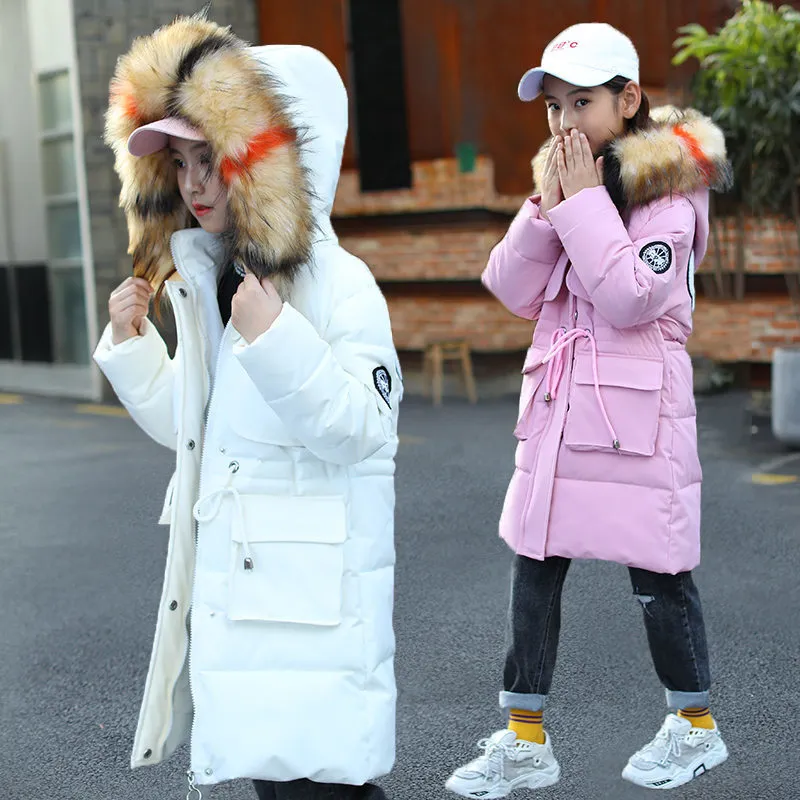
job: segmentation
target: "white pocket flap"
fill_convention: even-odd
[[[341,544],[346,540],[347,532],[345,501],[341,496],[287,496],[256,494],[242,494],[241,499],[246,537],[250,543],[265,542],[290,542],[324,544]],[[234,525],[232,535],[234,541],[241,541],[241,535]]]

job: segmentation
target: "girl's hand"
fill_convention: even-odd
[[[563,145],[558,154],[558,170],[564,197],[569,198],[586,188],[593,188],[603,184],[603,161],[602,156],[595,161],[588,140],[585,135],[573,129],[569,135],[565,137]]]
[[[552,139],[545,165],[540,206],[540,215],[549,222],[548,212],[562,201],[563,197],[562,188],[558,168],[557,156],[559,149],[563,144],[562,136],[557,136]]]
[[[113,345],[117,345],[137,335],[141,335],[141,329],[144,319],[147,315],[150,301],[153,291],[149,282],[142,278],[127,277],[111,294],[108,303],[111,325]]]
[[[231,322],[233,326],[246,341],[250,344],[270,328],[282,310],[283,303],[273,284],[269,279],[265,278],[260,281],[252,272],[248,271],[245,276],[232,300],[231,313]]]

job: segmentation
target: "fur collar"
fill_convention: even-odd
[[[129,233],[129,252],[133,257],[134,271],[159,288],[175,271],[170,250],[170,237],[174,232],[191,226],[192,218],[179,195],[174,165],[168,151],[138,158],[128,154],[127,139],[138,126],[169,116],[180,116],[204,132],[211,145],[215,162],[227,182],[231,229],[225,236],[226,260],[241,263],[258,275],[274,278],[280,291],[288,288],[302,264],[309,260],[314,223],[307,175],[300,158],[301,133],[292,126],[286,101],[272,77],[232,32],[207,20],[204,13],[181,18],[134,42],[129,52],[119,59],[111,85],[104,140],[115,151],[115,168],[121,180],[120,206],[125,210]]]
[[[654,110],[651,114],[652,125],[648,129],[619,137],[607,145],[600,154],[604,156],[604,182],[614,203],[621,212],[647,204],[672,193],[689,194],[704,186],[717,191],[724,191],[730,188],[732,181],[731,167],[727,159],[723,133],[711,120],[693,109],[679,110],[669,105]],[[551,139],[543,145],[532,162],[535,186],[540,187]]]

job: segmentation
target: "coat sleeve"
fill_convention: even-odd
[[[173,450],[177,449],[177,438],[174,422],[173,393],[178,353],[175,360],[170,359],[164,342],[156,328],[149,320],[145,319],[143,334],[129,339],[117,345],[113,345],[110,323],[106,328],[94,353],[94,359],[108,380],[123,406],[127,409],[134,421],[155,441]]]
[[[531,320],[537,319],[542,309],[544,292],[563,248],[556,232],[548,222],[540,217],[539,196],[526,201],[511,224],[505,236],[492,250],[487,266],[482,275],[482,283],[507,309],[517,316]]]
[[[287,302],[271,328],[248,345],[242,340],[234,346],[234,353],[265,400],[281,419],[288,431],[319,459],[349,466],[363,461],[388,444],[396,442],[397,407],[402,395],[402,380],[392,339],[388,309],[379,288],[374,284],[364,287],[337,305],[322,337],[309,320]]]
[[[688,264],[695,234],[695,211],[690,201],[682,195],[667,197],[650,204],[649,217],[633,242],[630,237],[624,223],[604,186],[583,190],[554,208],[549,215],[576,272],[597,311],[616,328],[623,329],[655,321],[665,314],[673,301],[671,297],[680,269]]]

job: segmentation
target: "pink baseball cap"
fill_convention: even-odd
[[[127,142],[128,151],[134,156],[138,157],[150,155],[159,151],[166,147],[170,136],[181,138],[193,141],[206,141],[206,136],[198,129],[179,117],[166,117],[155,122],[137,128],[130,136]]]

